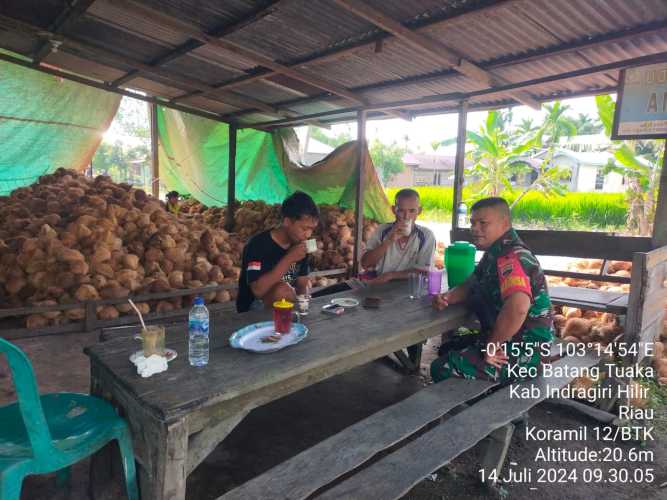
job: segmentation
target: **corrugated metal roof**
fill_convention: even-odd
[[[127,87],[144,91],[150,95],[152,95],[169,98],[173,98],[182,95],[184,91],[165,84],[140,77],[132,80],[132,85]]]
[[[279,8],[272,14],[229,36],[229,39],[280,61],[289,61],[327,46],[339,40],[354,36],[375,29],[373,25],[338,7],[330,0],[288,1],[279,3]]]
[[[125,74],[123,71],[115,69],[84,59],[75,56],[61,51],[49,53],[44,62],[53,66],[61,68],[66,68],[70,71],[81,75],[85,75],[103,81],[112,81],[120,77]]]
[[[86,18],[97,23],[115,27],[120,31],[139,34],[146,40],[151,40],[156,44],[168,47],[174,47],[187,41],[188,37],[155,23],[153,19],[146,19],[127,13],[119,4],[110,2],[106,0],[96,0],[86,12]]]
[[[467,94],[484,89],[483,84],[455,72],[431,55],[391,36],[330,0],[263,0],[140,0],[143,4],[208,31],[236,26],[225,38],[281,63],[294,66],[310,83],[302,82],[297,75],[276,77],[280,85],[257,79],[231,89],[239,96],[276,105],[288,104],[289,109],[301,114],[311,114],[355,106],[347,99],[329,95],[332,85],[354,91],[370,105],[438,96]],[[602,65],[667,52],[667,0],[509,0],[497,3],[491,0],[367,0],[368,5],[484,67],[488,67],[499,82],[523,82]],[[132,60],[148,65],[186,43],[194,49],[173,59],[152,73],[139,72],[123,85],[169,99],[193,89],[193,79],[212,87],[262,71],[253,59],[209,44],[199,47],[176,27],[160,25],[155,18],[143,17],[127,10],[122,2],[96,0],[82,17],[66,27],[64,35],[88,46],[85,50],[64,42],[58,52],[47,57],[46,62],[83,75],[111,82],[133,69]],[[540,99],[613,88],[619,71],[613,70],[529,87],[528,91]],[[30,24],[41,30],[48,29],[64,8],[63,0],[5,0],[0,14]],[[185,101],[200,108],[227,115],[247,124],[281,119],[280,113],[274,116],[223,103],[220,98],[199,95]],[[0,19],[0,47],[30,56],[43,41],[18,31]],[[473,106],[493,106],[510,102],[511,92],[495,92],[470,98]],[[431,101],[411,107],[410,111],[449,109],[456,103]],[[113,62],[100,50],[123,56],[123,63]],[[248,24],[237,24],[258,11],[263,14]],[[623,40],[604,41],[598,37],[625,36]],[[572,50],[569,45],[592,43],[596,44]],[[315,79],[327,80],[321,86]]]
[[[222,102],[224,99],[219,100],[209,99],[199,96],[194,96],[180,101],[181,104],[196,107],[202,109],[211,111],[222,114],[226,114],[238,111],[238,108]]]

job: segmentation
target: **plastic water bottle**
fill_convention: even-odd
[[[461,228],[466,227],[467,227],[467,207],[465,203],[460,203],[456,210],[457,216],[457,226]]]
[[[209,358],[209,314],[204,302],[203,297],[197,296],[194,301],[194,304],[189,313],[188,329],[189,341],[189,361],[192,366],[204,366],[208,364]]]

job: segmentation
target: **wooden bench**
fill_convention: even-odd
[[[408,398],[376,413],[227,493],[217,500],[245,500],[267,498],[296,499],[312,498],[325,499],[341,499],[400,498],[425,477],[488,437],[482,467],[488,473],[492,470],[501,471],[514,429],[512,421],[549,396],[547,387],[560,389],[570,382],[570,378],[538,378],[519,384],[524,388],[537,387],[541,395],[533,398],[510,398],[511,386],[498,387],[498,383],[454,378],[428,387]],[[561,359],[554,363],[573,367],[592,366],[599,361],[593,355]],[[442,418],[454,409],[462,410],[455,414]]]

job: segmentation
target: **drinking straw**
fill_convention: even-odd
[[[141,313],[137,307],[131,299],[128,299],[128,301],[131,306],[136,312],[138,316],[144,330],[147,330],[147,328],[145,324]]]

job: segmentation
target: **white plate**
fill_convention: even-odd
[[[352,298],[336,298],[331,300],[331,303],[345,308],[353,308],[358,306],[360,302],[356,299]]]
[[[249,325],[235,332],[230,338],[230,344],[232,347],[260,353],[268,353],[277,351],[301,341],[308,335],[308,330],[303,323],[292,323],[290,332],[286,334],[282,334],[279,341],[275,342],[261,342],[264,337],[275,335],[274,325],[273,321],[267,321]]]
[[[169,362],[176,358],[178,354],[175,350],[167,348],[165,348],[165,356],[167,360],[167,362]],[[143,357],[143,350],[139,350],[132,354],[129,359],[133,364],[136,364],[136,360],[139,356]]]

